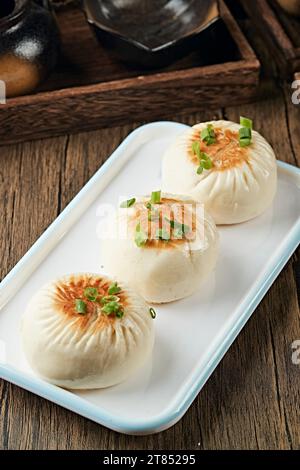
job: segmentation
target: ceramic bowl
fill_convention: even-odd
[[[88,21],[92,26],[99,40],[116,53],[124,61],[135,63],[148,67],[163,66],[185,55],[197,46],[199,35],[219,18],[219,14],[217,0],[83,0],[83,8]]]

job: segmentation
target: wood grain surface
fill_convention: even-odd
[[[300,449],[300,365],[293,365],[291,358],[293,341],[300,338],[300,322],[295,273],[298,255],[294,255],[278,278],[182,420],[168,431],[145,437],[132,437],[118,434],[4,381],[0,381],[0,449],[251,449]],[[0,240],[1,278],[7,273],[125,137],[136,125],[114,128],[14,145],[0,148],[0,212],[2,216]],[[293,164],[300,164],[300,106],[294,106],[291,102],[291,89],[287,85],[274,99],[255,104],[200,113],[182,121],[192,124],[201,120],[224,117],[236,121],[241,114],[253,118],[257,129],[272,143],[279,158]]]

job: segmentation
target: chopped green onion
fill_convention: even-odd
[[[253,121],[251,119],[244,117],[241,116],[240,119],[240,125],[243,127],[248,128],[252,130],[253,128]]]
[[[201,165],[203,169],[207,170],[211,169],[213,165],[211,160],[209,159],[205,159],[207,160],[201,160],[200,165]]]
[[[149,309],[150,316],[151,314],[152,319],[155,319],[156,318],[156,314],[155,310],[151,307]]]
[[[240,146],[242,147],[246,147],[251,145],[251,139],[243,139],[241,140],[240,141]]]
[[[117,282],[115,282],[109,287],[108,292],[108,294],[111,295],[117,294],[121,292],[122,289],[118,286]]]
[[[211,145],[215,143],[216,142],[216,138],[214,130],[212,124],[208,124],[206,128],[204,128],[201,132],[201,140],[205,142],[207,145]]]
[[[160,190],[158,191],[153,191],[151,195],[151,203],[156,204],[162,203],[161,202],[161,192]]]
[[[136,227],[135,234],[135,242],[138,247],[141,247],[145,245],[148,239],[148,237],[146,233],[142,230],[140,222],[139,222]]]
[[[98,296],[98,292],[97,288],[92,287],[88,287],[84,289],[84,295],[88,300],[92,301],[96,301],[96,300]]]
[[[213,164],[209,156],[209,155],[204,152],[202,152],[201,151],[200,156],[199,166],[197,170],[197,174],[202,174],[202,173],[204,169],[207,170],[211,169],[213,166]]]
[[[239,143],[241,147],[246,147],[250,145],[252,141],[252,137],[253,121],[250,119],[241,116],[240,119],[240,125],[242,126],[239,130]]]
[[[120,206],[122,208],[128,208],[132,206],[136,201],[136,199],[134,198],[132,198],[128,200],[121,203]]]
[[[242,138],[251,138],[251,130],[248,128],[241,128],[239,131],[239,137]]]
[[[121,305],[118,302],[112,301],[107,303],[102,307],[102,310],[105,314],[109,315],[113,313],[117,315],[118,314],[123,310]]]
[[[85,314],[87,309],[87,305],[83,300],[79,299],[75,299],[75,311],[80,314]]]
[[[171,220],[166,217],[165,218],[165,219],[170,225],[173,229],[179,231],[183,234],[189,233],[191,229],[190,228],[188,225],[178,222],[175,220]]]
[[[157,229],[155,238],[158,239],[165,241],[169,241],[170,239],[170,233],[164,229],[160,228],[161,229]]]
[[[201,151],[200,146],[200,142],[198,141],[194,141],[192,144],[192,150],[194,155],[197,155],[198,158],[200,158]]]
[[[209,160],[210,158],[208,154],[204,152],[202,152],[201,150],[199,159],[202,160]]]
[[[199,162],[199,166],[196,173],[200,174],[202,173],[204,169],[208,170],[212,168],[213,165],[211,160],[208,154],[200,150],[200,144],[198,141],[194,141],[192,145],[192,150],[194,154],[198,156]],[[209,130],[205,129],[203,132],[205,131],[205,136],[204,133],[203,135],[204,139],[207,139],[205,138],[206,132],[211,132],[211,130]],[[213,138],[210,138],[209,143],[207,140],[207,144],[215,143],[210,140]],[[202,134],[201,132],[201,136],[202,138]],[[209,126],[207,127],[210,129]],[[212,132],[214,132],[213,129]]]
[[[115,313],[119,308],[119,304],[116,302],[114,301],[106,303],[103,307],[102,310],[102,311],[109,315],[112,313]]]
[[[146,208],[149,210],[151,210],[152,206],[150,202],[147,202],[146,204]]]
[[[104,305],[109,302],[113,301],[115,302],[119,302],[120,300],[121,299],[117,296],[113,295],[109,295],[107,296],[103,296],[100,301],[102,305]]]
[[[243,127],[239,129],[239,143],[241,147],[245,147],[251,145],[252,135],[251,129],[246,127]]]
[[[115,314],[117,318],[122,318],[124,315],[124,311],[121,307]]]

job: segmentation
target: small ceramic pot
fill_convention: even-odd
[[[0,79],[5,82],[6,88],[6,97],[11,97],[29,93],[33,91],[55,66],[59,50],[60,41],[58,28],[54,17],[51,12],[47,1],[36,2],[29,0],[0,0]]]

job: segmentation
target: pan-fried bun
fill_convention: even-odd
[[[68,275],[50,282],[39,290],[30,301],[22,320],[22,332],[23,346],[26,357],[33,370],[47,381],[60,386],[73,389],[99,388],[114,385],[124,380],[144,363],[152,350],[154,334],[153,320],[149,312],[149,308],[142,298],[132,290],[103,276],[85,273]]]
[[[192,199],[181,196],[169,194],[162,194],[159,204],[150,204],[151,196],[134,198],[135,203],[128,208],[120,208],[114,232],[118,234],[124,234],[124,225],[127,230],[126,236],[119,236],[108,238],[102,241],[102,257],[105,270],[110,274],[123,280],[138,292],[149,303],[165,303],[186,297],[201,289],[201,281],[211,273],[215,266],[218,254],[218,235],[214,222],[202,205],[197,205]]]
[[[211,122],[198,124],[183,133],[167,150],[163,158],[162,173],[162,186],[164,191],[175,192],[188,195],[199,202],[204,203],[217,224],[230,224],[243,222],[262,214],[271,204],[277,189],[277,169],[274,151],[268,143],[258,132],[252,131],[252,139],[249,145],[241,146],[239,138],[239,133],[241,126],[235,123],[226,121],[213,121]],[[201,133],[206,130],[210,125],[215,137],[215,141],[204,141],[201,137]],[[202,158],[204,163],[204,168],[198,171]]]

